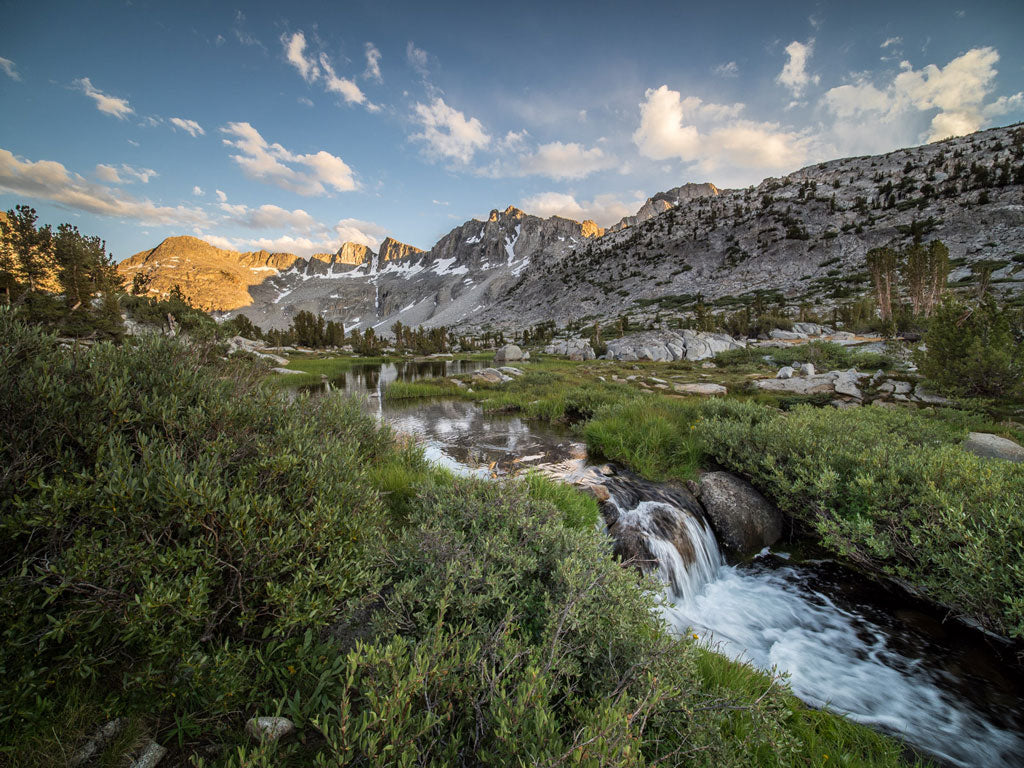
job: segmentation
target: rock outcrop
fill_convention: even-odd
[[[628,335],[608,342],[607,358],[625,361],[649,360],[654,361],[673,361],[680,360],[697,361],[711,358],[721,351],[745,347],[745,343],[736,340],[726,334],[706,333],[686,329],[678,332],[665,330],[661,331],[651,331]]]
[[[583,361],[595,360],[596,356],[589,340],[576,338],[577,339],[563,339],[555,340],[546,346],[544,350],[545,354],[559,355],[568,357],[570,360]]]

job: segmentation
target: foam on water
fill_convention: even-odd
[[[840,607],[829,595],[815,589],[806,573],[789,565],[774,569],[722,566],[697,594],[671,599],[662,608],[671,625],[680,633],[695,631],[705,635],[722,652],[767,670],[775,668],[788,674],[793,691],[806,703],[840,712],[859,722],[884,729],[955,764],[965,766],[1018,766],[1024,758],[1024,741],[1019,734],[999,726],[944,685],[946,673],[923,660],[908,657],[892,648],[888,631],[863,616]]]

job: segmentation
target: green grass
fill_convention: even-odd
[[[385,399],[392,401],[425,398],[442,398],[478,399],[481,395],[475,391],[469,392],[467,387],[460,387],[454,384],[448,379],[429,379],[409,382],[398,380],[388,385],[384,393]]]

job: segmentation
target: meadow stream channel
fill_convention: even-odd
[[[511,474],[530,466],[570,482],[600,483],[611,493],[602,513],[641,538],[658,563],[655,573],[666,585],[661,609],[670,627],[678,633],[693,633],[720,652],[786,674],[793,692],[810,706],[825,707],[900,738],[951,766],[1023,766],[1024,758],[1024,674],[1002,642],[957,621],[945,620],[944,612],[887,583],[875,581],[828,560],[798,558],[782,543],[747,562],[727,562],[706,522],[675,497],[670,488],[642,480],[619,468],[589,466],[585,447],[569,428],[487,412],[471,402],[444,400],[387,401],[383,394],[390,383],[471,372],[487,366],[486,362],[438,361],[353,366],[341,376],[307,391],[365,397],[369,409],[399,432],[417,436],[429,459],[456,473],[482,477]],[[675,545],[660,535],[657,517],[675,516],[688,533],[692,550],[686,563]]]

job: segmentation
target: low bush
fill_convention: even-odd
[[[864,408],[843,411],[800,406],[787,413],[772,413],[761,419],[737,419],[728,414],[709,415],[697,424],[705,451],[719,463],[746,476],[835,553],[865,567],[904,580],[924,594],[1004,635],[1024,636],[1024,517],[1024,465],[978,458],[959,447],[965,431],[947,420],[930,418],[911,410]]]
[[[124,751],[150,737],[172,748],[175,764],[260,767],[358,764],[691,764],[725,766],[819,764],[828,753],[856,764],[900,765],[899,746],[854,724],[805,709],[772,677],[669,635],[655,612],[659,584],[618,566],[593,528],[594,504],[538,478],[500,483],[460,480],[429,467],[412,444],[401,444],[346,398],[286,399],[257,385],[257,372],[221,360],[217,350],[157,337],[70,351],[4,312],[0,322],[0,605],[4,685],[0,693],[0,763],[21,766],[67,765],[81,738],[115,716],[125,718],[126,732],[98,760],[101,765],[124,764]],[[244,722],[254,715],[281,714],[294,720],[300,736],[278,744],[246,742]]]

